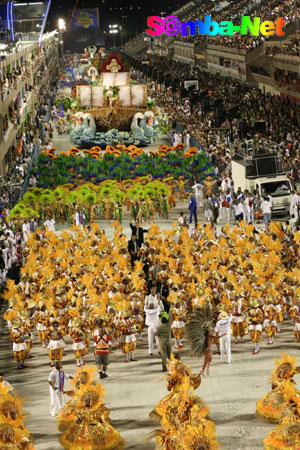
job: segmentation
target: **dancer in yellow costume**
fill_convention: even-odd
[[[106,410],[102,400],[104,394],[102,386],[98,384],[94,386],[90,384],[86,385],[82,384],[76,392],[74,397],[75,405],[74,413],[75,419],[71,421],[69,426],[60,438],[60,442],[63,448],[67,450],[124,450],[124,442],[120,435],[105,419]]]
[[[173,396],[170,401],[166,412],[162,418],[162,429],[160,434],[157,438],[156,450],[190,450],[195,447],[194,443],[200,440],[201,446],[197,448],[218,448],[218,444],[215,439],[215,426],[213,422],[202,417],[201,416],[199,408],[197,404],[193,405],[192,400],[189,394],[190,390],[190,382],[186,376],[181,385],[181,391],[177,396]],[[193,447],[190,445],[194,440]],[[204,447],[204,442],[207,446]]]
[[[167,390],[171,392],[161,400],[155,408],[150,414],[150,416],[153,420],[160,421],[166,413],[168,409],[172,399],[178,397],[182,390],[182,383],[186,380],[189,382],[191,391],[190,395],[192,403],[198,405],[199,409],[199,414],[204,418],[208,417],[209,411],[209,407],[196,395],[194,395],[194,391],[199,387],[201,383],[201,379],[200,375],[193,375],[189,368],[180,361],[172,357],[170,363],[168,376],[167,383]]]
[[[296,390],[293,383],[287,382],[285,385],[283,390],[286,401],[289,406],[289,413],[284,416],[279,423],[263,442],[264,442],[264,450],[300,450],[300,399],[299,394]]]
[[[271,386],[272,390],[266,394],[257,402],[256,407],[257,413],[259,417],[272,423],[278,423],[284,412],[287,406],[287,404],[284,394],[285,382],[294,382],[293,377],[298,371],[296,357],[287,355],[282,352],[281,360],[275,359],[276,368],[272,371],[271,382]]]
[[[15,392],[13,396],[9,394],[10,386],[5,386],[0,382],[0,450],[34,450],[34,448],[30,434],[24,423],[24,419],[25,413],[22,407],[23,403],[20,397],[19,398]]]
[[[69,428],[70,424],[74,422],[76,418],[75,414],[77,413],[77,401],[75,397],[75,392],[83,385],[94,384],[94,380],[98,373],[94,365],[89,368],[85,365],[79,369],[74,377],[71,382],[71,385],[74,389],[65,393],[71,397],[72,397],[67,403],[63,409],[59,413],[57,419],[57,427],[60,432],[65,432]],[[109,411],[105,405],[101,405],[101,411],[104,415],[105,420],[109,421]]]
[[[263,314],[259,306],[258,302],[256,298],[250,298],[249,305],[250,303],[249,320],[250,321],[249,328],[248,327],[249,331],[250,338],[253,343],[255,343],[255,348],[253,352],[253,354],[257,354],[260,352],[259,343],[261,341],[262,337],[262,327],[261,323],[263,318]]]

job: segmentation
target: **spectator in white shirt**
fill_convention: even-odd
[[[263,220],[265,224],[266,228],[267,228],[269,223],[271,220],[271,205],[268,199],[268,197],[264,197],[264,200],[261,205],[261,209],[263,214]]]
[[[290,216],[294,215],[295,218],[298,219],[298,207],[300,204],[300,196],[294,191],[292,191],[292,194],[290,206]]]
[[[243,220],[244,216],[244,208],[242,198],[241,198],[234,202],[234,204],[233,207],[235,211],[235,221],[238,222],[242,220]]]
[[[56,232],[55,231],[55,221],[52,217],[52,219],[47,219],[44,223],[45,228],[49,230],[50,231]]]
[[[193,185],[192,188],[195,192],[195,194],[197,205],[198,206],[202,207],[203,205],[203,186],[199,183],[197,183]]]

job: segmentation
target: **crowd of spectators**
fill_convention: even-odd
[[[282,87],[283,87],[294,92],[299,92],[300,90],[300,78],[298,73],[290,71],[279,69],[277,67],[274,73],[274,79],[275,83]]]
[[[300,57],[300,39],[297,37],[292,39],[288,42],[283,43],[279,46],[268,47],[266,50],[266,54],[276,56],[274,55],[280,54],[292,56],[296,56]]]
[[[285,170],[291,174],[295,168],[295,161],[300,160],[300,133],[299,128],[300,106],[286,98],[269,94],[264,94],[258,89],[249,89],[238,81],[223,78],[218,75],[208,73],[162,57],[153,57],[150,65],[166,75],[171,74],[172,79],[178,79],[182,82],[187,79],[198,79],[200,88],[208,90],[206,99],[199,99],[194,103],[189,96],[183,98],[180,83],[176,89],[152,82],[151,96],[161,108],[165,116],[174,129],[178,124],[183,131],[182,139],[193,138],[210,153],[213,152],[226,168],[230,165],[229,153],[230,141],[237,145],[241,139],[256,139],[256,145],[263,141],[272,142],[281,153]],[[265,131],[250,130],[255,122],[262,122],[265,126]],[[237,105],[238,113],[230,122],[228,118],[228,111]],[[245,125],[244,132],[238,125],[237,116]],[[134,72],[133,76],[143,78],[143,74]],[[218,108],[214,107],[214,101],[222,102]],[[218,115],[221,108],[225,111],[224,117]],[[140,60],[146,57],[142,54]]]

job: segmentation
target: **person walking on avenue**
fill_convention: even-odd
[[[218,220],[219,214],[220,203],[218,198],[217,198],[215,194],[212,194],[211,202],[212,206],[213,223],[216,224]]]
[[[154,304],[154,307],[159,306],[161,303],[158,295],[157,294],[157,290],[155,286],[153,286],[152,288],[151,286],[150,294],[146,296],[144,300],[144,304],[145,308],[149,308],[150,304]]]
[[[94,336],[94,341],[96,345],[95,354],[95,363],[97,367],[99,373],[100,379],[106,378],[108,376],[106,372],[107,371],[107,367],[109,363],[109,352],[110,354],[109,346],[109,342],[113,339],[107,332],[105,328],[102,320],[100,318],[99,325],[98,334]]]
[[[61,409],[65,406],[64,393],[64,385],[65,379],[72,379],[74,378],[63,371],[61,362],[55,362],[55,369],[51,371],[49,375],[48,382],[50,390],[50,415],[54,417],[58,414]]]
[[[219,315],[218,320],[215,327],[215,331],[216,335],[220,338],[220,343],[221,361],[224,362],[230,363],[231,361],[231,315],[229,316],[224,310]]]
[[[136,239],[136,235],[132,235],[131,240],[128,241],[128,251],[131,257],[131,265],[133,269],[134,267],[134,262],[139,259],[137,253],[139,249],[139,247],[138,243]]]
[[[197,203],[195,197],[192,195],[191,194],[189,206],[188,208],[190,212],[190,213],[189,223],[193,223],[192,222],[193,217],[194,215],[195,225],[197,225]]]
[[[148,338],[149,356],[153,356],[154,347],[153,343],[154,337],[154,332],[155,334],[157,328],[160,324],[159,316],[160,312],[160,306],[157,304],[155,307],[154,303],[150,303],[149,306],[145,306],[144,309],[146,314],[146,318],[145,323],[148,327]],[[156,335],[155,339],[158,351],[159,352],[160,352],[159,341],[159,339]]]
[[[130,221],[130,227],[132,231],[132,235],[134,235],[136,236],[136,240],[140,248],[144,242],[144,234],[148,232],[148,230],[147,229],[143,229],[142,225],[141,227],[138,221],[137,220],[134,226]]]
[[[172,351],[171,332],[171,319],[169,318],[169,314],[164,311],[160,314],[161,320],[161,325],[159,326],[153,336],[158,336],[162,362],[162,371],[167,373],[167,363],[171,356]]]
[[[268,197],[264,197],[264,199],[261,205],[261,208],[263,216],[263,221],[265,225],[266,229],[268,229],[268,225],[271,220],[271,205]]]

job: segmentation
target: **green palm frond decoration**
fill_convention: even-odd
[[[100,192],[100,197],[103,198],[111,195],[112,191],[112,188],[107,186],[103,188],[102,188]]]
[[[95,193],[93,192],[88,193],[85,197],[85,200],[86,204],[91,205],[95,204],[97,201],[97,197]]]
[[[145,192],[148,197],[153,198],[156,196],[156,191],[150,186],[145,188]]]
[[[52,194],[55,200],[60,200],[64,198],[66,192],[65,189],[61,188],[56,188],[53,192]]]
[[[120,202],[122,202],[123,201],[125,197],[124,193],[120,190],[115,190],[112,195],[112,197],[115,201]]]
[[[21,217],[22,217],[24,210],[24,209],[19,208],[17,204],[11,211],[10,213],[10,217],[16,218]]]
[[[77,203],[79,200],[79,196],[78,192],[74,191],[73,191],[69,193],[68,194],[66,197],[66,204],[68,204]]]
[[[26,192],[23,197],[22,199],[24,203],[32,205],[37,201],[37,198],[35,194],[33,193],[35,192]]]
[[[23,203],[24,202],[19,202],[16,206],[22,210],[23,210],[28,206]]]
[[[28,191],[32,192],[36,197],[40,195],[42,195],[40,194],[44,191],[40,188],[36,187],[30,187],[29,189],[28,187]]]
[[[26,208],[24,211],[23,216],[29,218],[38,217],[39,215],[37,211],[36,211],[32,208]]]
[[[45,189],[43,190],[41,195],[51,195],[52,193],[53,192],[49,189]]]
[[[44,190],[50,192],[50,194],[46,194],[44,193],[40,196],[39,201],[39,203],[45,206],[53,203],[53,197],[50,190]]]

